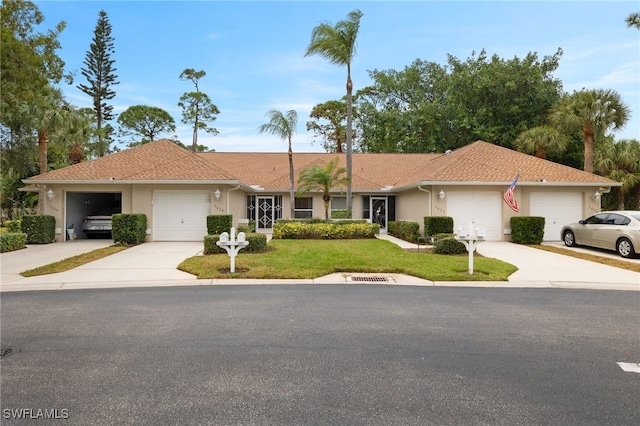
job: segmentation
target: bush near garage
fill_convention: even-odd
[[[147,216],[144,214],[114,214],[112,217],[112,236],[114,243],[127,245],[132,244],[140,244],[144,242],[146,238],[147,220]]]
[[[378,224],[372,224],[364,222],[346,221],[340,221],[328,224],[323,222],[319,223],[311,223],[300,221],[277,221],[273,227],[273,239],[353,239],[374,238],[379,232],[380,228]]]
[[[518,244],[531,244],[538,245],[542,243],[544,234],[545,218],[543,217],[529,216],[522,216],[518,217],[512,217],[510,221],[512,241]]]
[[[433,253],[438,254],[455,255],[464,253],[467,251],[465,246],[462,242],[458,241],[454,237],[449,234],[444,234],[445,236],[436,237],[434,241],[433,248]]]
[[[21,224],[21,220],[20,219],[17,219],[13,220],[9,220],[5,221],[5,227],[7,228],[7,232],[12,233],[21,233],[22,231]]]
[[[419,232],[419,223],[415,222],[403,221],[391,221],[387,223],[387,227],[389,234],[393,236],[409,242],[415,243],[418,242]]]
[[[55,241],[55,220],[54,216],[48,215],[24,215],[21,220],[21,229],[27,236],[26,244],[48,244]]]
[[[427,216],[423,218],[424,224],[424,237],[432,237],[438,234],[452,234],[453,232],[454,221],[452,217],[444,216]]]
[[[9,232],[4,233],[0,233],[0,252],[8,252],[17,250],[22,249],[26,247],[27,234],[23,233]]]
[[[233,215],[208,215],[207,218],[207,235],[218,235],[224,232],[230,232],[232,226],[233,220]]]
[[[250,233],[246,234],[246,238],[249,243],[243,250],[242,248],[240,252],[263,252],[267,250],[267,237],[265,234],[257,233]],[[216,243],[220,238],[219,233],[214,235],[208,235],[204,237],[204,248],[203,252],[205,255],[210,254],[226,253],[226,250],[216,245]]]

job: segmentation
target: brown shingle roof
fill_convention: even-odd
[[[389,186],[393,188],[410,188],[426,182],[473,182],[503,184],[513,180],[517,172],[520,176],[519,184],[544,181],[562,183],[580,183],[607,186],[617,183],[602,177],[481,141],[478,141],[447,154],[353,154],[353,190],[358,191],[377,191]],[[25,183],[40,183],[74,181],[98,182],[103,181],[165,181],[228,181],[275,191],[286,191],[289,187],[289,166],[287,153],[193,153],[167,140],[160,140],[131,149],[29,178]],[[293,159],[296,183],[301,170],[315,164],[325,164],[338,156],[340,166],[346,166],[346,155],[333,153],[294,153]]]

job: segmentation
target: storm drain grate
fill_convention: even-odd
[[[350,281],[361,282],[389,282],[388,278],[386,277],[372,276],[352,276]]]

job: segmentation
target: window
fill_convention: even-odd
[[[309,218],[313,217],[313,197],[301,197],[299,198],[295,198],[295,205],[294,218]]]
[[[345,218],[349,217],[347,213],[346,197],[332,197],[330,203],[330,207],[329,216],[332,218]]]

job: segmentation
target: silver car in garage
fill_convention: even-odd
[[[570,224],[563,227],[561,233],[562,240],[566,246],[583,245],[616,251],[622,257],[629,258],[640,255],[640,211],[609,211],[599,213],[577,223]]]

